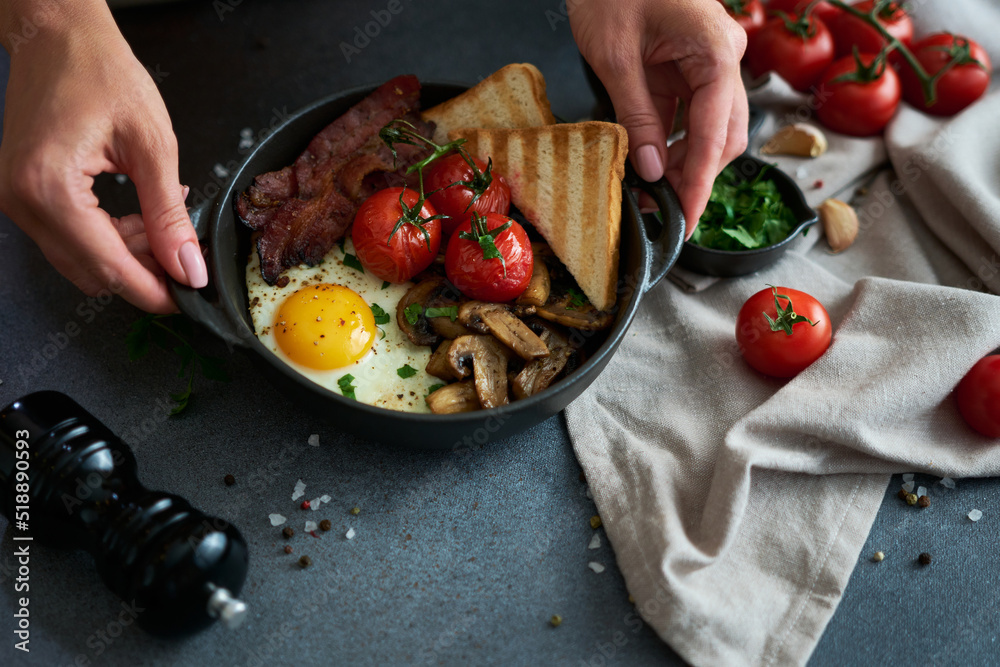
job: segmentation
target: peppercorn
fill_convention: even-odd
[[[628,602],[631,604],[635,604],[635,600],[633,596],[630,594],[628,597]]]
[[[301,503],[301,509],[306,510],[310,509],[311,504],[310,501],[306,500]]]
[[[817,179],[814,183],[813,187],[816,189],[821,189],[824,185],[824,181],[821,179]]]
[[[927,495],[923,495],[918,498],[918,503],[919,507],[924,508],[929,507],[930,503],[930,499]]]
[[[300,557],[298,563],[302,568],[306,568],[312,564],[312,559],[308,556],[304,555]]]
[[[330,521],[331,520],[325,519],[320,522],[319,527],[324,531],[328,531],[331,529],[332,525]]]
[[[601,517],[597,515],[591,516],[590,523],[591,527],[596,530],[601,527],[602,523]]]
[[[918,560],[921,565],[925,566],[931,564],[932,558],[930,554],[926,552],[919,554]]]
[[[898,498],[901,500],[905,501],[907,497],[907,491],[901,488],[897,494]]]
[[[881,562],[885,557],[884,552],[880,551],[877,551],[873,556],[873,560],[876,562]]]
[[[282,534],[286,539],[290,539],[294,534],[294,530],[289,526],[287,526],[282,529]]]
[[[916,505],[918,501],[916,494],[912,493],[908,493],[906,497],[906,501],[908,505]]]
[[[559,627],[562,622],[562,617],[557,614],[550,617],[550,624],[554,627]]]
[[[226,474],[224,478],[224,482],[226,486],[231,486],[236,483],[235,482],[235,477],[231,474]]]
[[[350,511],[351,515],[356,515],[360,514],[360,510],[361,511],[359,507],[355,506]]]
[[[291,554],[293,552],[293,548],[289,545],[286,545],[284,548],[284,552],[287,554]]]

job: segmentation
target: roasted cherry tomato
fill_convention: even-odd
[[[829,347],[832,335],[832,327],[828,313],[815,298],[803,292],[783,287],[770,287],[751,296],[743,305],[736,319],[736,337],[741,353],[750,365],[763,374],[775,377],[792,377],[817,360]]]
[[[826,26],[814,17],[798,17],[793,14],[770,19],[756,35],[747,52],[747,63],[754,77],[760,76],[767,72],[775,71],[795,89],[804,92],[809,90],[833,60],[834,48],[833,40]]]
[[[991,63],[986,51],[974,41],[948,33],[942,33],[929,36],[915,42],[911,49],[916,58],[928,75],[933,76],[950,64],[954,58],[957,63],[936,81],[936,100],[931,106],[926,105],[919,79],[910,65],[904,61],[900,66],[900,77],[903,89],[903,96],[906,101],[927,113],[940,116],[951,116],[964,109],[984,94],[990,83]]]
[[[442,235],[440,218],[431,203],[424,202],[422,207],[415,211],[420,199],[418,192],[408,188],[392,187],[378,191],[367,199],[358,210],[353,225],[352,238],[358,258],[366,270],[385,281],[394,282],[405,282],[428,267],[437,255],[440,247]],[[406,211],[400,202],[405,203]]]
[[[861,53],[878,53],[886,43],[885,38],[871,25],[846,11],[838,11],[835,16],[830,18],[828,26],[833,36],[836,48],[836,58],[852,54],[855,45]],[[911,45],[914,32],[911,19],[898,2],[889,2],[878,14],[878,20],[892,36],[908,47]],[[865,0],[851,5],[854,9],[868,14],[874,9],[875,0]],[[898,54],[893,52],[890,59],[897,63]]]
[[[789,14],[793,13],[798,14],[803,13],[814,0],[770,0],[766,6],[767,13],[772,15],[779,11]],[[826,2],[820,1],[814,6],[812,11],[813,15],[829,27],[829,21],[841,10]]]
[[[747,35],[748,43],[765,23],[765,13],[763,5],[760,0],[719,0],[726,8],[727,13],[744,29]]]
[[[966,422],[974,429],[987,437],[1000,438],[1000,354],[993,354],[977,362],[957,386],[954,393],[959,410]]]
[[[507,215],[510,204],[510,189],[505,179],[494,171],[491,165],[471,156],[475,169],[468,163],[463,155],[454,153],[433,163],[425,177],[425,190],[429,192],[428,199],[439,213],[450,217],[442,222],[444,235],[448,237],[465,217],[469,216],[473,211],[483,214],[492,212]]]
[[[881,132],[897,110],[902,95],[898,76],[890,65],[876,63],[876,54],[860,54],[860,63],[850,56],[836,60],[823,74],[815,92],[816,117],[826,126],[835,131],[854,136],[870,136]],[[857,80],[835,80],[846,75],[856,76]]]
[[[493,213],[484,215],[474,214],[463,221],[449,240],[445,257],[445,266],[447,277],[462,293],[471,298],[485,301],[504,302],[514,299],[524,291],[532,276],[533,256],[530,240],[522,226],[507,216]]]

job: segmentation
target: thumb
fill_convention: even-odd
[[[627,129],[629,144],[629,156],[638,175],[646,181],[653,182],[664,176],[666,149],[666,135],[661,114],[654,101],[649,88],[640,54],[636,52],[635,57],[626,60],[613,70],[605,66],[601,72],[596,65],[595,72],[604,84],[613,104],[618,122]]]
[[[179,282],[195,288],[205,287],[208,282],[207,267],[194,229],[188,216],[178,175],[178,159],[175,139],[171,136],[168,147],[151,150],[140,148],[128,154],[128,172],[136,187],[146,233],[153,255],[169,275]]]

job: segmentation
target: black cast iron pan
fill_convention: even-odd
[[[609,362],[634,318],[643,294],[662,280],[676,260],[683,242],[685,223],[677,197],[665,180],[652,184],[641,183],[629,168],[623,188],[623,211],[616,321],[606,340],[574,373],[537,395],[495,409],[452,415],[430,415],[399,412],[358,403],[311,382],[263,346],[253,333],[245,284],[245,265],[251,248],[250,231],[234,216],[233,195],[246,189],[256,175],[292,164],[314,135],[374,90],[376,86],[364,86],[324,98],[294,114],[255,148],[217,197],[190,211],[191,219],[207,251],[210,285],[198,291],[171,281],[171,292],[181,311],[230,344],[249,352],[254,362],[286,398],[312,412],[328,417],[336,428],[369,439],[374,437],[406,446],[445,449],[482,444],[518,433],[559,412],[586,389]],[[465,91],[469,86],[444,83],[423,83],[421,102],[425,109]],[[641,215],[631,187],[642,187],[656,200],[665,221],[662,226],[654,216]]]

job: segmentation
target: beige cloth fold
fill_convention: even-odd
[[[1000,116],[1000,96],[994,95],[952,120],[930,120],[911,109],[901,111],[887,134],[900,179],[887,172],[857,204],[863,227],[854,247],[833,256],[823,239],[790,251],[779,263],[752,276],[709,282],[691,294],[666,281],[649,292],[621,348],[594,385],[566,410],[568,428],[626,582],[644,619],[685,659],[696,665],[804,665],[837,606],[881,502],[890,473],[916,471],[951,477],[1000,475],[1000,442],[975,434],[962,420],[949,393],[975,361],[1000,346],[1000,298],[980,289],[999,285],[990,273],[1000,231],[1000,136],[994,119]],[[834,325],[834,344],[822,358],[791,381],[766,378],[744,364],[734,339],[735,317],[745,299],[769,283],[797,288],[816,296],[827,307]],[[948,149],[933,148],[933,137],[948,134]],[[920,166],[908,176],[905,161],[922,156]],[[995,127],[983,133],[985,118]]]

